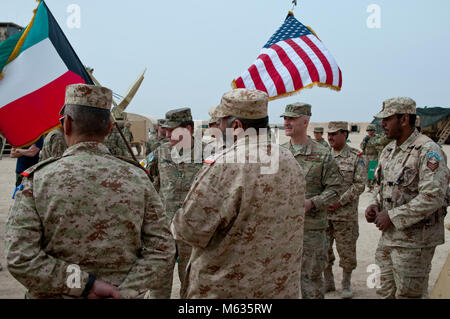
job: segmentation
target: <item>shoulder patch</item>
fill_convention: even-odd
[[[363,152],[361,152],[356,155],[358,156],[362,156],[363,154]]]
[[[148,175],[149,173],[140,163],[136,162],[133,160],[131,160],[128,158],[120,156],[114,156],[117,158],[124,161],[129,163],[142,170]]]
[[[36,171],[45,166],[61,158],[59,157],[51,157],[41,162],[39,162],[25,171],[20,174],[25,177],[29,177],[33,175],[35,171]]]
[[[430,152],[426,155],[428,160],[429,159],[430,159],[434,157],[439,161],[441,161],[441,159],[440,155],[435,152]]]

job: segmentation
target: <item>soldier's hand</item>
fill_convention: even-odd
[[[338,202],[336,202],[327,206],[327,211],[332,212],[334,212],[343,206]]]
[[[306,213],[310,211],[310,210],[314,208],[314,203],[310,200],[309,199],[305,201],[305,211]]]
[[[384,232],[385,231],[392,225],[392,223],[389,216],[387,211],[382,211],[378,213],[375,220],[375,223],[379,230]]]
[[[117,287],[114,286],[104,282],[97,280],[95,280],[93,285],[92,288],[87,296],[88,299],[100,299],[105,298],[122,299]]]
[[[379,211],[379,209],[378,205],[373,204],[373,205],[368,206],[365,211],[365,216],[368,223],[373,223],[375,220]]]

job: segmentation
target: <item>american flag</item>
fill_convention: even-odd
[[[268,93],[270,100],[294,94],[305,88],[311,87],[315,85],[330,88],[339,91],[342,86],[342,73],[334,58],[312,30],[300,23],[290,11],[283,24],[271,38],[263,48],[255,63],[245,72],[231,83],[234,88],[245,88],[261,90]]]

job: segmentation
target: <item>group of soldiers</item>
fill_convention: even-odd
[[[358,218],[358,200],[366,185],[370,185],[371,201],[365,212],[366,219],[382,231],[375,258],[381,269],[381,287],[376,292],[383,298],[426,298],[430,268],[435,247],[444,242],[443,221],[448,203],[446,198],[450,176],[445,157],[440,147],[415,129],[415,102],[409,98],[394,98],[385,101],[379,114],[386,136],[374,137],[374,127],[368,126],[369,136],[361,143],[362,152],[348,145],[348,123],[340,121],[329,122],[327,129],[328,144],[323,138],[324,128],[315,127],[314,139],[306,135],[313,107],[306,103],[288,104],[283,114],[285,133],[291,140],[281,146],[275,143],[268,127],[268,95],[258,90],[236,89],[224,94],[219,105],[211,110],[209,124],[216,146],[209,157],[202,151],[211,145],[194,143],[194,124],[190,108],[175,109],[166,113],[165,119],[158,120],[157,135],[146,143],[146,160],[143,167],[106,145],[113,139],[110,112],[112,93],[108,88],[78,84],[67,87],[65,104],[61,111],[62,128],[47,135],[48,145],[43,148],[43,161],[24,172],[23,188],[17,194],[8,218],[6,230],[7,265],[11,274],[27,288],[27,298],[171,298],[174,270],[177,263],[181,298],[324,298],[325,293],[336,290],[332,266],[335,259],[333,247],[335,241],[343,273],[341,298],[352,298],[351,275],[357,265],[356,244],[359,235]],[[263,156],[277,162],[278,170],[265,174]],[[373,179],[368,181],[369,161],[378,161]],[[73,267],[77,268],[78,281],[70,282]],[[380,154],[372,151],[390,139]]]

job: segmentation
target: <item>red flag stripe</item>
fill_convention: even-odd
[[[317,70],[314,64],[304,50],[291,39],[289,39],[285,40],[285,42],[292,47],[297,54],[302,60],[306,66],[308,70],[309,75],[312,82],[319,82],[320,78]],[[304,79],[301,80],[305,83]]]
[[[64,103],[65,89],[67,85],[78,83],[84,83],[84,79],[69,70],[63,75],[40,89],[22,97],[6,105],[0,109],[0,118],[13,119],[20,119],[20,121],[4,121],[0,123],[0,131],[9,137],[8,139],[11,145],[17,146],[26,145],[33,142],[46,130],[54,127],[59,124],[59,112]]]
[[[284,84],[283,80],[279,73],[275,67],[269,55],[265,54],[261,54],[258,58],[258,59],[262,60],[264,64],[269,75],[273,81],[275,85],[277,92],[278,95],[286,93],[286,88]]]
[[[275,50],[278,55],[280,59],[280,60],[289,72],[291,76],[293,82],[294,90],[296,90],[302,87],[303,87],[303,85],[300,74],[297,68],[294,64],[290,59],[286,53],[279,45],[275,44],[271,48]]]
[[[326,82],[324,83],[332,85],[333,83],[333,73],[330,64],[327,59],[318,47],[306,36],[300,38],[313,50],[313,51],[320,60],[325,70],[326,74]]]
[[[252,65],[248,70],[253,81],[256,89],[268,93],[268,92],[261,78],[256,66],[254,65]]]
[[[235,80],[236,88],[245,88],[245,85],[243,80],[242,77],[239,77],[239,78]]]
[[[340,68],[338,68],[339,72],[339,82],[338,87],[341,88],[342,86],[342,73]]]

